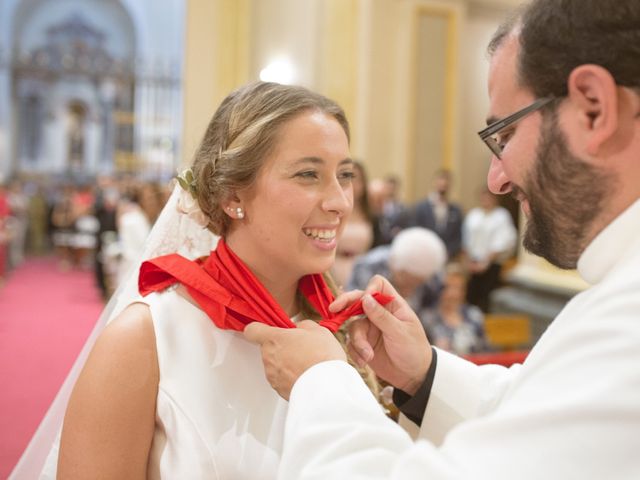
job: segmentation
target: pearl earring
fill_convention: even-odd
[[[244,213],[241,207],[237,207],[236,210],[236,215],[238,219],[243,219],[244,217]]]

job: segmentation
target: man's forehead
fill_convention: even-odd
[[[510,33],[504,40],[491,57],[489,73],[489,95],[492,96],[497,90],[501,90],[507,87],[515,87],[517,84],[517,62],[520,46],[516,35]]]
[[[497,120],[513,112],[515,108],[519,108],[533,97],[529,90],[521,86],[518,80],[518,58],[520,47],[517,35],[509,34],[492,56],[489,71],[488,91],[490,102],[490,110],[487,121]]]

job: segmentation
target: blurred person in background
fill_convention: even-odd
[[[73,202],[73,196],[76,188],[70,184],[62,185],[55,195],[51,215],[52,240],[59,263],[60,270],[68,270],[74,262],[74,244],[73,240],[75,232],[75,223],[76,217]]]
[[[98,227],[96,234],[95,275],[97,285],[104,299],[108,299],[115,289],[117,285],[117,267],[118,259],[117,254],[111,256],[109,251],[111,246],[117,244],[118,240],[117,225],[117,209],[120,199],[120,195],[115,185],[109,185],[102,187],[100,195],[100,201],[96,203],[96,218],[98,222]]]
[[[137,187],[139,202],[140,206],[151,225],[153,225],[158,217],[166,201],[165,193],[158,183],[154,182],[141,182]]]
[[[73,251],[74,265],[84,268],[92,268],[95,262],[96,234],[99,229],[99,223],[95,213],[95,191],[91,185],[83,185],[78,188],[72,200],[75,222],[74,220]]]
[[[373,246],[374,236],[375,220],[370,207],[367,188],[369,183],[364,165],[359,162],[354,162],[354,170],[353,187],[354,203],[353,210],[347,220],[341,236],[338,240],[335,262],[331,270],[333,279],[339,287],[344,287],[349,280],[356,257],[368,251]]]
[[[15,179],[9,183],[8,194],[8,200],[11,213],[11,238],[9,243],[8,260],[11,268],[16,268],[24,261],[26,244],[26,237],[28,226],[28,199],[24,190],[24,184],[20,179]]]
[[[459,205],[450,201],[449,196],[452,179],[451,171],[444,169],[439,169],[433,179],[434,189],[426,198],[416,203],[411,214],[410,225],[426,228],[437,233],[444,242],[446,246],[449,260],[453,260],[460,253],[462,245],[462,228],[463,214]]]
[[[7,189],[4,184],[0,181],[0,287],[4,284],[7,271],[7,248],[10,238],[10,233],[8,221],[11,211],[9,205]]]
[[[386,202],[387,192],[384,180],[379,178],[375,178],[370,180],[367,186],[370,210],[375,223],[374,232],[374,237],[372,247],[390,243],[390,239],[387,241],[388,236],[385,231],[384,212],[384,203]]]
[[[130,188],[130,192],[121,198],[117,208],[116,223],[120,255],[118,265],[116,280],[118,285],[124,280],[131,269],[137,262],[142,253],[145,242],[151,230],[152,222],[151,220],[141,205],[141,199],[143,195],[143,187],[139,184]]]
[[[386,191],[386,197],[383,208],[383,214],[391,226],[392,230],[392,239],[398,231],[398,226],[401,222],[401,218],[405,215],[407,210],[406,206],[402,201],[400,197],[401,181],[397,175],[389,174],[384,177],[384,183]]]
[[[479,308],[466,302],[467,277],[461,265],[457,264],[448,264],[446,271],[443,287],[436,305],[433,307],[417,311],[431,345],[456,354],[461,355],[480,352],[486,350],[486,342],[484,330],[484,315]]]
[[[397,193],[399,182],[396,176],[388,176],[383,179],[381,178],[372,179],[369,183],[368,189],[371,208],[376,220],[376,225],[374,242],[373,246],[385,245],[391,243],[395,235],[408,223],[406,219],[407,210],[403,203],[397,198]]]
[[[491,292],[500,285],[502,268],[503,263],[513,255],[517,242],[517,232],[510,214],[506,209],[498,205],[498,198],[485,187],[480,191],[479,206],[469,211],[463,222],[463,244],[466,266],[470,274],[467,292],[467,302],[477,306],[485,313],[489,311]]]
[[[440,238],[432,231],[419,227],[413,227],[399,231],[390,245],[382,245],[357,258],[351,276],[347,285],[347,290],[364,290],[372,278],[377,274],[389,280],[399,293],[416,311],[433,305],[437,300],[442,287],[443,268],[447,260],[446,248]]]
[[[42,255],[46,253],[49,247],[48,232],[48,226],[49,204],[43,186],[38,182],[31,185],[32,192],[29,196],[27,211],[28,223],[28,230],[27,235],[29,252],[36,255]]]

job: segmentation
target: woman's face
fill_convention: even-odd
[[[344,221],[353,208],[353,192],[352,187],[353,165],[345,132],[334,118],[321,112],[311,111],[299,115],[281,126],[275,148],[265,160],[254,186],[237,194],[245,214],[242,220],[235,219],[227,237],[227,243],[265,284],[297,281],[302,275],[324,272],[330,268],[335,258],[337,239],[343,228]]]
[[[464,276],[458,274],[450,273],[446,278],[444,287],[441,293],[441,302],[445,302],[457,304],[463,304],[466,294],[466,280]]]

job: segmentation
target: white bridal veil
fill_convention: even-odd
[[[198,218],[183,207],[193,201],[189,194],[176,183],[172,193],[154,226],[146,242],[142,256],[116,291],[102,313],[58,393],[18,463],[9,477],[10,480],[28,480],[40,478],[41,474],[48,478],[55,478],[55,469],[56,463],[53,459],[46,460],[49,455],[57,457],[58,441],[66,406],[76,380],[98,336],[106,324],[116,316],[138,296],[137,280],[139,267],[143,260],[171,253],[179,253],[187,258],[192,259],[207,255],[216,245],[218,238],[198,222]],[[47,470],[51,467],[52,471],[42,472],[46,462]]]

